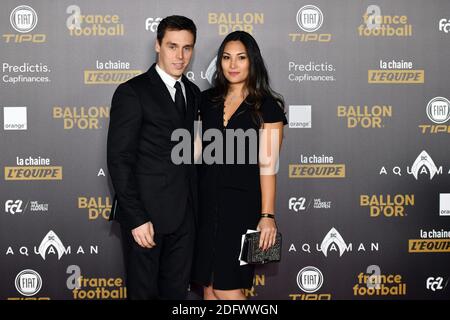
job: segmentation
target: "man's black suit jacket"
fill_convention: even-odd
[[[196,170],[191,156],[191,164],[175,165],[171,159],[172,148],[179,142],[171,141],[172,131],[185,127],[190,133],[193,151],[194,131],[194,121],[197,117],[200,95],[198,87],[183,76],[182,80],[186,90],[187,110],[185,120],[176,108],[165,84],[157,72],[154,64],[148,71],[118,86],[113,96],[110,114],[110,121],[107,144],[107,160],[109,172],[116,195],[111,214],[110,220],[117,220],[124,228],[133,229],[149,221],[153,223],[155,232],[165,234],[173,232],[182,222],[186,209],[188,197],[192,197],[194,213],[197,209],[197,184]]]

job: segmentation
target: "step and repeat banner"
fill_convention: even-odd
[[[2,123],[0,162],[3,174],[0,183],[0,299],[125,299],[126,293],[119,225],[107,221],[111,208],[113,192],[106,164],[106,140],[112,94],[119,84],[147,70],[156,58],[154,47],[158,22],[167,15],[180,14],[193,18],[198,28],[198,40],[187,76],[203,90],[210,87],[216,52],[225,35],[236,29],[251,32],[260,45],[274,89],[284,96],[288,118],[277,181],[277,224],[283,235],[282,262],[257,268],[253,288],[245,293],[251,299],[317,300],[322,299],[450,299],[450,243],[450,2],[445,0],[422,1],[418,0],[377,1],[231,0],[166,1],[36,0],[20,1],[4,0],[0,5],[0,48],[1,52],[0,119]],[[189,298],[198,300],[197,290],[193,286]]]

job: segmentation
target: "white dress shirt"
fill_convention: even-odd
[[[155,69],[165,84],[171,96],[173,101],[175,101],[175,98],[176,88],[174,87],[177,81],[180,82],[185,102],[187,105],[185,87],[182,81],[181,80],[181,76],[180,78],[176,80],[162,69],[162,67],[161,69],[157,63]]]

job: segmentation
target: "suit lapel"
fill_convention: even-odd
[[[158,74],[155,67],[156,65],[157,64],[153,64],[147,72],[152,84],[154,87],[152,91],[168,102],[171,102],[174,106],[174,103],[166,86]]]
[[[147,72],[151,82],[151,88],[152,96],[156,99],[159,104],[164,105],[164,109],[167,113],[172,119],[176,119],[177,126],[180,126],[183,120],[180,114],[177,112],[175,104],[168,90],[166,85],[161,78],[157,72],[155,68],[156,64],[153,64]]]

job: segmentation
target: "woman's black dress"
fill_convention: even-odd
[[[251,137],[245,140],[245,164],[227,164],[226,144],[232,139],[224,133],[226,129],[240,129],[253,131],[256,143],[259,148],[258,127],[257,121],[252,115],[251,106],[244,101],[238,108],[229,120],[226,128],[223,125],[223,103],[215,103],[211,101],[213,89],[202,92],[202,103],[200,109],[203,136],[208,129],[216,129],[216,133],[221,132],[223,137],[223,164],[205,164],[205,158],[206,154],[217,155],[213,150],[214,139],[208,142],[203,137],[203,163],[198,166],[199,172],[199,206],[197,239],[195,249],[192,276],[192,281],[207,287],[212,284],[214,289],[227,290],[253,287],[254,266],[250,265],[240,266],[239,257],[242,235],[249,229],[255,230],[259,221],[261,212],[261,194],[259,170],[257,159],[249,155]],[[260,115],[265,123],[287,122],[284,112],[272,97],[267,97],[260,108]],[[234,158],[236,162],[238,146],[235,142]]]

